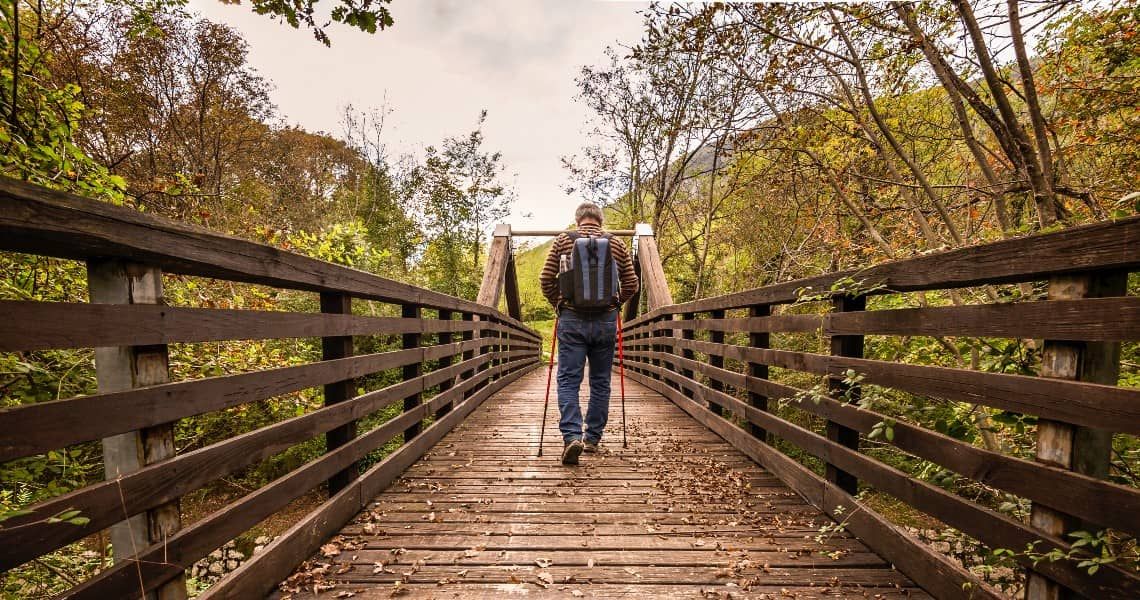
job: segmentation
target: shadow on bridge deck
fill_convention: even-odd
[[[601,454],[583,454],[581,466],[564,468],[558,461],[561,446],[556,405],[548,414],[545,457],[536,458],[545,382],[545,370],[531,373],[492,397],[357,517],[271,597],[278,598],[352,598],[585,597],[929,598],[859,541],[843,531],[820,535],[820,527],[834,522],[799,497],[770,474],[658,394],[626,380],[630,448],[621,448],[621,421],[616,379],[610,419]]]

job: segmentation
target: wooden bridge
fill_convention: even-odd
[[[633,232],[648,310],[638,316],[635,301],[625,323],[630,443],[622,449],[613,418],[601,452],[568,469],[551,453],[537,459],[544,380],[539,335],[521,322],[509,227],[497,229],[478,301],[472,302],[162,219],[5,179],[0,182],[0,250],[86,261],[90,303],[0,301],[0,352],[94,347],[99,393],[0,411],[0,460],[6,461],[102,440],[106,480],[42,502],[0,524],[0,570],[9,570],[109,528],[117,563],[61,595],[67,598],[185,597],[185,572],[192,564],[314,490],[327,490],[328,498],[201,597],[540,597],[1003,598],[973,574],[876,512],[865,493],[883,494],[1014,557],[1026,570],[1028,598],[1137,598],[1140,584],[1136,570],[1110,562],[1090,570],[1069,532],[1107,530],[1122,537],[1140,535],[1140,490],[1106,481],[1113,435],[1140,435],[1140,389],[1117,387],[1121,342],[1140,340],[1140,298],[1128,295],[1128,274],[1140,269],[1140,219],[1127,219],[940,253],[680,304],[671,300],[650,230]],[[1036,419],[1036,460],[1025,460],[897,420],[856,403],[869,385],[942,401],[986,406]],[[1035,339],[1043,360],[1038,377],[864,358],[864,347],[892,336]],[[170,382],[168,344],[279,338],[322,338],[323,360],[262,371]],[[321,386],[325,407],[199,449],[177,452],[172,427],[181,420]],[[168,272],[319,294],[320,312],[278,312],[169,306],[163,302],[162,276]],[[323,436],[326,453],[203,518],[180,515],[179,498],[285,450]],[[1033,505],[1028,518],[1002,513],[889,466],[875,456],[882,443]],[[879,296],[986,287],[991,303],[875,310]],[[354,337],[399,336],[398,350],[354,356]],[[1046,285],[1046,301],[1000,302],[1004,285]],[[829,383],[807,391],[769,378],[771,369]],[[399,372],[398,384],[358,392],[358,377]],[[830,340],[830,354],[809,352],[794,341],[810,334]],[[398,415],[366,432],[358,423],[392,405]],[[397,449],[363,469],[362,460],[391,441]],[[361,302],[391,307],[380,316],[360,315]],[[545,442],[552,451],[560,442],[552,413]],[[804,414],[786,421],[789,406]],[[496,309],[505,294],[508,314]]]

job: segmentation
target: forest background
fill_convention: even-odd
[[[675,300],[681,301],[946,249],[1140,213],[1140,7],[1134,2],[960,2],[854,5],[660,5],[646,10],[644,38],[613,49],[576,75],[582,101],[591,109],[592,144],[566,159],[569,194],[606,205],[610,227],[652,224]],[[481,130],[487,112],[472,110],[472,129],[438,141],[416,155],[393,155],[385,141],[385,121],[396,107],[343,107],[342,131],[333,134],[287,125],[272,102],[272,86],[247,64],[247,44],[234,29],[187,14],[177,0],[152,2],[49,0],[5,3],[0,43],[0,173],[13,177],[150,212],[471,299],[477,293],[490,226],[508,216],[512,199],[501,154],[487,148]],[[880,409],[980,445],[1031,458],[1034,421],[1021,415],[886,393],[869,395]],[[1035,374],[1040,358],[1033,340],[907,338],[868,343],[870,356],[1013,373]],[[92,352],[51,351],[0,355],[3,407],[95,392]],[[0,511],[10,511],[103,478],[98,446],[90,444],[0,465]],[[319,341],[304,340],[172,345],[173,380],[240,372],[320,359]],[[80,263],[5,253],[0,256],[0,298],[86,302],[85,271]],[[179,422],[178,450],[198,448],[320,406],[320,391],[311,390]],[[194,278],[166,276],[166,302],[175,305],[312,311],[314,297]],[[5,576],[5,594],[47,595],[107,564],[106,539],[85,541]],[[182,501],[191,518],[224,499],[258,487],[323,451],[316,439]],[[932,531],[970,565],[1013,594],[1022,582],[992,551],[883,499],[881,508],[901,522]],[[884,447],[880,458],[930,481],[1025,519],[1028,504]],[[1024,284],[942,294],[880,296],[876,308],[1044,298],[1044,288]],[[546,331],[554,314],[538,293],[537,274],[547,246],[522,247],[518,255],[525,320]],[[1118,434],[1110,478],[1127,486],[1140,483],[1140,443]],[[333,1],[333,20],[371,32],[394,24],[385,2],[355,14]],[[254,1],[253,6],[313,32],[319,43],[335,43],[312,13]],[[1140,386],[1140,359],[1135,344],[1125,345],[1120,385]],[[1115,559],[1135,565],[1136,541],[1119,535],[1106,547]],[[826,340],[796,333],[775,341],[793,349],[818,350]],[[359,351],[376,351],[399,342],[381,338],[358,339]],[[817,382],[775,372],[773,376],[810,389]],[[808,289],[796,310],[819,310]],[[818,428],[809,418],[788,407],[788,416]],[[389,310],[359,302],[358,312]],[[360,389],[385,384],[382,375]]]

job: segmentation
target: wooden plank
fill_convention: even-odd
[[[766,568],[774,580],[819,582],[833,590],[860,590],[863,583],[877,592],[912,586],[844,532],[821,544],[809,534],[828,519],[673,407],[630,381],[627,391],[632,428],[629,450],[614,446],[600,455],[586,455],[581,466],[568,470],[555,460],[534,458],[544,379],[539,373],[502,392],[436,447],[393,488],[375,499],[354,525],[340,531],[356,547],[341,552],[331,569],[360,585],[350,588],[362,596],[378,586],[390,594],[389,574],[373,572],[376,560],[390,562],[396,548],[404,565],[421,560],[420,571],[435,574],[431,567],[466,566],[473,579],[484,579],[478,565],[511,567],[521,557],[531,557],[514,570],[521,572],[534,566],[533,559],[554,557],[556,570],[571,557],[586,569],[611,569],[608,576],[639,580],[624,567],[641,564],[646,567],[642,580],[665,581],[667,570],[680,581],[705,582],[713,568],[725,568],[746,558]],[[860,561],[861,572],[838,576],[847,560]],[[786,573],[769,563],[788,562]],[[823,553],[837,551],[841,558],[833,561]],[[831,572],[836,580],[825,579],[819,571]],[[517,448],[518,458],[503,452]],[[593,597],[593,586],[583,591]],[[312,548],[326,541],[319,537]],[[452,591],[447,585],[435,591]]]
[[[1140,339],[1140,297],[1117,297],[963,306],[932,307],[828,314],[824,319],[824,332],[828,335],[881,334],[885,335],[997,337],[1094,341],[1124,341]]]
[[[694,319],[687,317],[682,320],[670,323],[676,327],[694,329],[699,331],[730,332],[817,332],[824,326],[826,315],[798,314],[770,315],[752,316],[745,318],[733,318],[715,317],[704,319]],[[693,313],[680,313],[688,316]],[[723,310],[709,312],[718,312],[723,314]]]
[[[1134,534],[1140,534],[1140,513],[1131,508],[1140,504],[1140,490],[1108,482],[1098,478],[986,450],[947,436],[896,420],[892,444],[910,453],[938,464],[969,478],[1055,508],[1062,508],[1084,519]],[[794,403],[794,407],[840,423],[865,435],[887,417],[872,410],[850,405],[831,398],[817,396],[811,401]],[[771,382],[748,378],[741,374],[722,371],[711,373],[742,388],[762,392],[772,399],[795,398],[800,389]],[[712,370],[707,366],[675,356],[667,359],[681,367],[690,366],[699,371]]]
[[[1040,280],[1055,275],[1101,270],[1140,271],[1140,216],[1126,219],[1069,228],[1061,231],[1004,240],[875,265],[867,268],[840,272],[782,283],[726,295],[670,306],[666,310],[673,313],[704,312],[715,309],[742,308],[758,304],[785,304],[797,301],[799,289],[815,293],[829,290],[835,282],[846,279],[863,282],[862,287],[885,286],[873,293],[903,292]],[[662,313],[653,309],[629,325],[635,326]]]
[[[96,377],[100,391],[111,392],[166,383],[169,379],[168,350],[163,344],[141,347],[120,347],[100,348],[96,350]],[[91,300],[97,303],[132,304],[159,304],[163,303],[162,272],[158,269],[117,261],[92,260],[88,262],[88,287]],[[112,481],[149,465],[162,462],[176,455],[173,422],[165,422],[132,432],[123,433],[102,439],[104,478]],[[135,548],[163,542],[182,528],[178,497],[167,502],[153,506],[145,515],[123,515],[123,520],[111,525],[110,534],[115,561],[119,563],[129,558]],[[159,590],[157,598],[164,600],[186,599],[184,576],[180,575]]]
[[[402,376],[405,381],[417,380],[423,374],[423,362],[418,362],[405,365],[402,369]],[[421,404],[422,390],[418,390],[404,398],[403,407],[404,412],[414,411]],[[402,347],[406,349],[417,348],[421,346],[421,336],[416,333],[405,333],[402,337]],[[422,315],[421,308],[417,305],[402,305],[402,317],[412,319],[420,320]],[[423,425],[422,421],[410,425],[404,432],[402,442],[406,444],[422,431]]]
[[[0,569],[7,569],[98,531],[126,515],[132,515],[175,499],[212,481],[352,420],[368,415],[400,400],[412,389],[426,389],[472,365],[465,362],[429,374],[418,380],[403,382],[284,421],[268,426],[121,476],[115,480],[88,486],[29,507],[30,514],[12,518],[0,532]],[[64,527],[42,522],[47,517],[69,509],[76,509],[91,520],[87,524]],[[520,360],[530,360],[535,354],[525,355],[519,350]],[[485,362],[485,356],[471,362]],[[481,377],[469,381],[482,381]]]
[[[0,462],[44,452],[74,444],[218,410],[344,379],[350,379],[402,366],[410,362],[435,359],[460,354],[474,354],[472,349],[487,341],[475,340],[444,346],[387,352],[246,373],[173,383],[8,408],[0,411]]]
[[[754,348],[770,348],[770,332],[749,329],[749,345]],[[738,388],[748,389],[749,404],[758,410],[768,411],[768,397],[763,393],[759,393],[746,386],[737,385]],[[768,366],[757,362],[747,362],[748,375],[755,379],[767,380],[769,375]],[[770,305],[756,305],[749,308],[749,313],[752,318],[762,318],[770,316],[771,310]],[[749,422],[749,428],[753,436],[768,443],[767,433],[761,426]]]
[[[521,303],[518,278],[514,253],[509,254],[505,276],[505,294],[508,314],[513,318],[521,320]]]
[[[945,599],[957,598],[975,600],[982,598],[997,600],[1001,597],[987,590],[977,578],[946,557],[932,551],[915,537],[894,526],[852,497],[798,463],[710,412],[695,401],[672,389],[637,373],[633,378],[660,393],[746,454],[774,473],[809,502],[827,514],[833,514],[837,507],[843,507],[844,522],[847,529],[869,543],[872,548],[933,596]],[[968,591],[963,584],[969,582],[972,588]],[[758,412],[748,406],[747,411]]]
[[[910,506],[928,514],[972,536],[993,548],[1021,549],[1034,542],[1040,552],[1048,552],[1055,548],[1067,550],[1069,545],[1060,538],[1035,530],[1019,521],[979,506],[928,483],[924,482],[837,443],[767,413],[757,411],[738,400],[692,381],[683,383],[696,388],[696,398],[707,395],[716,395],[718,400],[751,420],[755,420],[771,432],[817,457],[857,476],[876,488],[898,498]],[[1091,576],[1066,561],[1051,562],[1045,561],[1034,566],[1040,573],[1090,597],[1123,599],[1133,597],[1140,588],[1140,576],[1109,565]],[[1029,559],[1018,557],[1027,564]],[[865,541],[872,542],[857,532]]]
[[[322,338],[322,360],[335,360],[347,358],[353,354],[353,336],[330,336]],[[325,384],[323,390],[324,406],[330,406],[348,400],[355,391],[355,384],[353,379],[345,379]],[[332,451],[346,443],[357,435],[357,420],[353,420],[329,430],[325,433],[326,452]],[[320,306],[322,313],[329,314],[351,315],[351,296],[326,292],[320,294]],[[329,496],[334,495],[346,486],[359,475],[358,464],[354,463],[342,471],[337,473],[327,481]]]
[[[635,582],[618,584],[595,584],[584,581],[550,584],[538,583],[533,579],[516,583],[463,583],[453,580],[443,585],[438,582],[400,585],[400,598],[417,599],[459,598],[492,600],[502,598],[540,594],[543,599],[571,600],[582,597],[600,600],[639,598],[652,598],[656,600],[689,600],[695,598],[729,597],[730,593],[739,596],[762,598],[793,598],[799,600],[834,600],[838,598],[873,598],[877,600],[925,600],[932,597],[917,588],[874,588],[846,587],[842,585],[784,586],[749,585],[746,591],[733,581],[723,582],[716,586],[708,585],[639,584]],[[392,598],[393,585],[370,587],[346,585],[305,598],[316,600],[334,599],[344,591],[352,591],[354,600],[375,600]],[[283,600],[283,596],[273,595],[272,600]],[[729,582],[738,587],[728,587]]]
[[[357,297],[396,303],[411,302],[426,306],[487,314],[487,309],[475,303],[356,270],[213,232],[199,227],[0,176],[0,249],[66,258],[83,259],[90,257],[120,258],[160,267],[166,272],[208,277],[318,292],[341,292]]]
[[[646,291],[648,310],[652,311],[673,304],[672,294],[668,286],[668,281],[664,273],[658,248],[654,235],[650,231],[649,235],[637,235],[637,256],[640,267],[641,277],[640,287]]]
[[[260,598],[270,591],[334,532],[350,520],[355,513],[365,507],[374,494],[386,487],[445,434],[461,422],[490,395],[537,366],[539,362],[532,360],[500,365],[496,370],[510,370],[507,376],[482,388],[442,418],[431,424],[425,432],[387,457],[364,474],[354,488],[343,491],[341,496],[333,498],[276,539],[271,544],[201,596],[201,600]],[[466,390],[468,380],[455,387],[454,391]],[[432,402],[424,407],[433,410],[438,407]]]
[[[1078,431],[1082,429],[1063,422],[1041,419],[1037,425],[1036,460],[1063,469],[1078,470],[1101,477],[1107,477],[1112,448],[1112,432],[1095,430]],[[1042,351],[1041,377],[1115,384],[1119,377],[1120,345],[1110,343],[1077,343],[1045,339]],[[1066,300],[1102,296],[1117,296],[1127,294],[1127,272],[1104,274],[1054,277],[1050,280],[1048,294],[1050,300]],[[1067,513],[1066,506],[1035,503],[1031,509],[1030,522],[1035,529],[1063,539],[1068,532],[1082,528],[1078,519]],[[1027,600],[1059,600],[1073,596],[1072,592],[1029,566],[1027,573],[1026,596]],[[1086,529],[1094,531],[1095,525]]]
[[[484,270],[483,278],[477,298],[476,303],[493,310],[498,307],[504,286],[506,274],[510,260],[510,237],[496,234],[493,238]]]
[[[441,333],[437,335],[437,345],[445,346],[452,343],[452,335],[449,331],[448,333]],[[438,361],[437,368],[445,368],[453,363],[453,356],[442,357]],[[455,380],[449,379],[439,384],[438,391],[441,393],[454,386]],[[453,404],[449,403],[440,407],[435,414],[435,418],[441,417],[451,410]],[[452,311],[442,310],[438,310],[438,319],[443,320],[450,321],[453,315]]]
[[[669,341],[678,348],[688,347],[699,352],[719,352],[728,358],[745,362],[756,362],[789,369],[819,374],[842,373],[851,368],[864,377],[864,383],[890,387],[922,395],[978,404],[1084,426],[1140,435],[1140,389],[1027,376],[908,364],[779,350],[750,348],[732,345],[717,347],[708,342],[683,340],[674,338]]]
[[[717,345],[723,345],[725,339],[724,330],[718,329],[710,329],[709,339],[712,344]],[[710,353],[708,356],[710,366],[721,369],[724,365],[724,356],[716,353]],[[725,311],[721,310],[710,311],[710,317],[709,321],[714,322],[725,318]],[[709,383],[711,388],[718,391],[725,391],[725,387],[722,381],[712,379]],[[723,407],[715,403],[710,403],[708,406],[713,413],[719,416],[723,415]]]
[[[830,350],[833,356],[862,358],[864,349],[864,340],[861,334],[830,335]],[[859,447],[859,437],[858,432],[837,422],[829,420],[825,424],[827,439],[858,452]],[[852,404],[858,404],[861,396],[861,389],[856,385],[848,385],[844,373],[830,373],[828,377],[828,387],[833,397],[842,397]],[[858,494],[858,481],[855,476],[840,469],[829,462],[826,466],[825,478],[851,496]],[[866,296],[840,296],[832,299],[832,309],[838,313],[865,311],[866,306]]]
[[[0,351],[23,351],[44,349],[203,342],[211,341],[303,337],[322,337],[458,331],[471,326],[460,321],[445,323],[435,320],[271,311],[182,308],[157,305],[128,305],[0,301],[0,311],[7,317],[0,325]],[[518,332],[508,324],[488,324],[483,329]]]
[[[121,598],[138,598],[140,584],[148,590],[160,585],[174,574],[286,505],[293,499],[305,493],[335,473],[392,438],[411,422],[431,412],[435,407],[431,403],[422,405],[415,411],[403,414],[356,438],[332,452],[255,491],[176,534],[165,545],[156,544],[141,552],[133,567],[119,566],[104,571],[62,594],[60,598],[86,599]],[[396,478],[402,469],[394,468],[417,450],[421,452],[429,447],[431,439],[425,436],[423,440],[395,452],[322,506],[338,506],[344,497],[355,498],[358,506],[367,482],[387,477]],[[286,536],[282,535],[261,554],[241,566],[245,570],[260,557],[268,557],[262,564],[268,563],[278,554],[269,552]],[[464,410],[456,410],[443,421],[453,424],[462,418]],[[319,509],[298,526],[329,515]]]

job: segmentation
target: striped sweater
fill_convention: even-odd
[[[543,294],[552,305],[557,307],[562,301],[557,278],[559,270],[559,255],[570,254],[574,244],[569,235],[563,233],[555,238],[540,276],[540,283]],[[622,305],[638,291],[639,281],[634,269],[629,250],[625,244],[615,239],[611,245],[613,255],[618,269],[620,287],[619,300]],[[597,225],[587,223],[578,227],[578,232],[585,235],[598,236],[603,234],[603,230]]]

